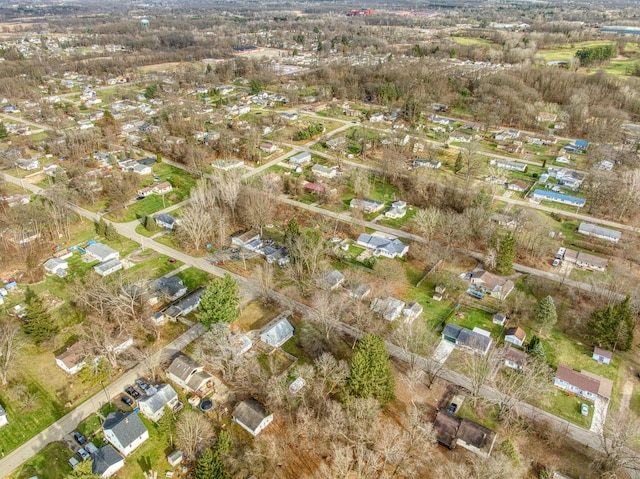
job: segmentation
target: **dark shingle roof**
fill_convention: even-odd
[[[265,418],[269,416],[269,415],[264,406],[254,399],[250,398],[238,404],[233,412],[233,418],[240,422],[252,430],[256,430]]]
[[[110,413],[103,424],[103,430],[112,430],[114,434],[122,446],[126,448],[128,446],[148,430],[138,415],[133,411],[126,414],[119,412]]]
[[[100,448],[94,453],[90,455],[93,461],[92,468],[92,473],[94,474],[101,475],[107,471],[110,467],[125,459],[110,445],[105,446]]]

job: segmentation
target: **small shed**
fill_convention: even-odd
[[[600,363],[605,364],[610,364],[612,358],[612,354],[614,354],[610,351],[604,350],[597,347],[594,347],[594,352],[593,350],[592,358]]]
[[[167,456],[167,461],[169,462],[170,466],[175,467],[181,463],[183,463],[182,462],[184,458],[184,454],[181,450],[176,450]]]

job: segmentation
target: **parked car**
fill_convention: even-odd
[[[589,408],[587,404],[583,403],[582,402],[581,409],[581,414],[584,416],[588,416],[589,412]]]
[[[127,386],[124,390],[124,391],[135,399],[139,398],[140,397],[140,393],[133,387],[131,386]]]
[[[560,259],[557,258],[553,260],[552,266],[556,267],[560,265]]]
[[[449,414],[453,414],[456,412],[457,408],[458,407],[456,403],[451,403],[447,409],[447,412],[451,413]]]
[[[128,406],[132,406],[133,404],[133,400],[128,396],[123,396],[125,395],[121,396],[121,401]]]
[[[173,258],[170,258],[168,261],[171,263],[176,263],[177,260]]]
[[[77,431],[73,433],[73,436],[77,443],[82,446],[83,445],[87,442],[86,438],[79,432]]]
[[[77,453],[81,458],[83,461],[89,458],[90,456],[88,452],[83,448],[80,448],[77,452]]]
[[[85,450],[90,454],[96,453],[98,449],[92,442],[88,442],[84,447]]]
[[[78,466],[79,462],[75,457],[71,457],[68,461],[68,462],[72,469],[74,469]]]
[[[149,385],[142,379],[140,378],[135,380],[136,384],[142,391],[146,391],[149,387]]]

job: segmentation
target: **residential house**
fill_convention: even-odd
[[[327,146],[332,149],[335,149],[342,145],[346,143],[346,138],[342,136],[338,136],[332,138],[326,142]]]
[[[284,317],[266,327],[260,335],[260,339],[265,343],[273,347],[280,347],[293,336],[295,330],[286,317]]]
[[[327,167],[319,164],[312,165],[311,172],[316,176],[331,179],[335,178],[337,175],[337,169]]]
[[[54,274],[61,276],[66,275],[66,271],[69,265],[64,259],[53,257],[55,258],[51,258],[44,263],[44,268],[47,273]]]
[[[0,427],[2,427],[8,424],[8,419],[7,414],[4,408],[0,404]]]
[[[613,352],[605,350],[604,350],[597,347],[594,347],[594,352],[593,350],[592,358],[600,363],[608,365],[611,361]]]
[[[419,302],[413,302],[406,305],[402,312],[406,323],[412,323],[423,311],[423,307]]]
[[[173,275],[175,276],[164,277],[160,277],[151,284],[151,288],[168,301],[174,301],[186,294],[188,290],[180,277]]]
[[[103,263],[108,261],[112,259],[119,259],[119,252],[108,246],[104,244],[100,243],[92,243],[85,248],[86,253],[90,256]]]
[[[496,298],[503,300],[510,294],[514,287],[514,282],[508,279],[483,270],[472,272],[469,280],[472,286],[477,290]]]
[[[304,189],[310,192],[311,193],[320,195],[325,193],[327,189],[326,185],[322,184],[314,183],[310,182],[306,182],[304,185]]]
[[[178,223],[178,219],[173,216],[166,213],[161,213],[154,216],[154,220],[159,227],[170,230],[173,230]]]
[[[350,207],[356,209],[360,209],[369,214],[377,212],[384,208],[384,204],[385,203],[366,198],[353,198],[350,202]]]
[[[117,259],[111,259],[95,266],[94,267],[94,271],[99,275],[103,277],[107,276],[117,271],[123,269],[123,264]]]
[[[136,163],[131,167],[131,171],[132,171],[140,175],[149,175],[153,172],[152,168],[146,165]]]
[[[77,342],[67,348],[67,350],[56,357],[56,364],[68,374],[73,375],[79,372],[83,368],[86,363],[86,352],[85,343]]]
[[[105,478],[111,477],[116,472],[124,466],[124,458],[116,450],[112,445],[109,444],[98,449],[90,455],[92,462],[91,470],[92,474]]]
[[[527,164],[518,162],[499,159],[490,159],[490,165],[494,166],[500,169],[504,169],[512,171],[525,172],[527,168]]]
[[[379,315],[384,319],[388,321],[393,321],[399,318],[405,308],[405,303],[397,298],[389,297],[384,298],[376,298],[371,302],[370,307],[371,310]]]
[[[406,207],[407,207],[407,203],[403,201],[396,201],[384,212],[384,216],[392,219],[396,219],[401,218],[405,216],[407,212]]]
[[[247,352],[251,349],[253,345],[253,341],[248,335],[244,334],[234,334],[229,337],[229,343],[233,349],[235,354],[239,356]]]
[[[489,429],[468,419],[463,419],[445,411],[439,411],[434,422],[433,428],[437,442],[449,449],[453,449],[458,445],[479,455],[488,458],[492,451],[496,438],[496,434]]]
[[[166,409],[174,410],[178,407],[180,402],[177,394],[171,385],[166,383],[155,387],[149,387],[145,395],[141,396],[137,401],[137,405],[141,413],[148,419],[153,422],[157,422],[163,415]]]
[[[505,366],[515,370],[520,370],[524,365],[528,357],[527,353],[523,351],[516,349],[512,347],[508,347],[504,353],[504,362]]]
[[[552,123],[556,121],[557,119],[557,115],[552,113],[546,112],[539,112],[536,117],[536,121],[540,123]]]
[[[508,319],[505,315],[498,313],[494,314],[494,315],[492,319],[492,323],[500,326],[504,327]]]
[[[475,327],[473,331],[451,323],[447,323],[444,328],[442,334],[443,339],[454,344],[460,349],[486,356],[493,341],[488,332]]]
[[[597,379],[576,371],[565,365],[559,364],[554,381],[554,385],[558,388],[577,395],[583,398],[591,401],[595,401],[598,395],[600,388],[600,381]]]
[[[167,370],[167,377],[183,389],[194,393],[200,397],[204,397],[213,390],[213,377],[208,373],[204,371],[204,367],[195,362],[189,356],[181,355],[175,358]]]
[[[250,244],[257,240],[260,240],[260,235],[257,231],[253,230],[249,230],[239,234],[237,234],[232,237],[231,240],[232,245],[246,248],[248,244]]]
[[[39,162],[37,158],[32,158],[30,159],[18,159],[15,164],[19,168],[28,171],[36,170],[40,167]]]
[[[579,224],[578,233],[588,236],[592,236],[601,239],[615,243],[618,243],[621,237],[621,232],[607,228],[602,227],[589,223],[583,222]]]
[[[564,255],[564,260],[574,264],[578,267],[593,271],[604,272],[608,264],[608,260],[585,252],[580,252],[566,248]]]
[[[311,154],[308,152],[304,151],[304,152],[299,153],[289,158],[289,162],[290,164],[302,167],[304,165],[311,162]]]
[[[507,329],[505,333],[505,342],[513,344],[516,346],[522,347],[526,338],[526,334],[524,330],[519,327],[512,327]]]
[[[384,114],[382,113],[377,113],[370,116],[369,121],[373,123],[382,122],[384,119]]]
[[[520,131],[518,130],[512,129],[508,129],[499,132],[494,135],[495,139],[500,141],[509,140],[515,140],[519,138],[520,136]]]
[[[429,160],[415,159],[412,163],[412,168],[427,167],[427,168],[438,169],[442,166],[441,162],[437,160]]]
[[[339,271],[334,269],[325,273],[324,278],[325,283],[330,289],[334,289],[340,286],[345,280],[345,276]]]
[[[277,145],[274,143],[267,142],[260,144],[259,148],[262,152],[269,153],[273,153],[278,150],[277,149]]]
[[[585,174],[572,169],[564,168],[549,167],[547,171],[550,177],[556,178],[558,184],[567,188],[575,191],[579,189],[583,182],[586,176]]]
[[[132,411],[125,413],[119,411],[110,413],[106,418],[102,426],[105,438],[114,447],[125,457],[132,453],[138,447],[144,442],[149,439],[149,433],[146,427],[136,412]]]
[[[528,188],[528,184],[522,181],[515,181],[513,182],[508,182],[507,185],[507,189],[512,191],[521,192],[525,192]]]
[[[346,287],[347,293],[353,298],[358,300],[362,300],[368,296],[371,292],[371,288],[367,284],[363,283],[353,282],[349,282]]]
[[[562,194],[552,191],[537,189],[535,189],[531,198],[535,201],[548,201],[560,203],[580,208],[585,206],[586,200],[580,198]]]
[[[282,118],[283,118],[288,121],[294,121],[298,120],[298,113],[294,112],[282,112],[281,114]]]
[[[373,250],[373,256],[382,256],[390,258],[403,257],[408,251],[409,247],[396,238],[389,238],[375,234],[371,235],[364,233],[358,237],[356,244],[358,245]]]
[[[234,410],[232,414],[232,419],[244,429],[249,432],[252,436],[256,436],[273,421],[273,414],[268,413],[263,405],[253,398],[250,398],[239,403]]]
[[[457,132],[452,132],[449,136],[449,140],[455,142],[470,143],[473,139],[472,135],[467,134],[462,132],[456,131]]]
[[[204,292],[206,288],[199,288],[184,297],[164,311],[165,316],[174,321],[175,321],[181,316],[185,316],[195,310],[199,305],[200,301],[200,297]]]

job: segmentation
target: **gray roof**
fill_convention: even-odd
[[[176,221],[176,218],[168,214],[164,213],[161,213],[154,216],[154,219],[168,225],[174,225]]]
[[[151,395],[147,390],[147,394],[138,399],[138,404],[145,404],[150,413],[153,414],[162,409],[168,403],[177,398],[177,394],[170,384],[165,383],[153,389],[156,391]]]
[[[206,288],[200,288],[195,291],[184,297],[165,311],[165,315],[175,318],[181,315],[186,314],[190,312],[198,306],[200,301],[200,297],[204,292]]]
[[[325,273],[324,278],[326,282],[330,287],[334,287],[339,285],[346,277],[339,271],[334,269]]]
[[[133,411],[126,414],[119,411],[118,412],[110,413],[105,420],[102,427],[104,431],[111,430],[119,441],[123,448],[127,447],[147,431],[146,427],[138,415],[138,414]]]
[[[287,318],[282,318],[264,330],[260,336],[261,340],[270,345],[275,347],[279,347],[291,337],[293,336],[294,328],[290,323]]]
[[[94,243],[87,246],[85,249],[86,252],[100,259],[105,258],[114,253],[117,253],[117,251],[110,247],[104,244],[100,243]]]
[[[266,410],[263,405],[253,398],[250,398],[238,404],[233,412],[233,418],[240,422],[252,430],[256,430],[260,425],[264,419],[270,415]]]
[[[152,286],[156,290],[166,294],[171,297],[172,297],[180,291],[186,288],[181,278],[177,276],[172,276],[168,277],[161,277],[154,281]]]
[[[447,323],[443,331],[442,335],[456,339],[456,344],[463,346],[482,352],[486,352],[492,342],[491,338],[468,329],[451,323]]]
[[[65,260],[58,258],[51,258],[45,262],[44,265],[45,269],[47,269],[51,270],[60,265],[64,265],[68,264]]]
[[[100,448],[94,453],[90,455],[93,461],[92,468],[92,474],[102,475],[111,467],[119,462],[124,462],[124,458],[118,453],[114,447],[110,445],[105,446]]]
[[[369,248],[387,251],[392,254],[402,254],[402,253],[406,247],[406,245],[396,238],[391,239],[362,233],[358,238],[358,242],[367,244]]]
[[[179,355],[181,356],[176,357],[167,370],[167,373],[172,375],[186,382],[195,370],[203,368],[197,363],[189,357],[184,355]]]
[[[122,267],[122,265],[118,259],[111,259],[107,261],[94,266],[94,270],[98,273],[104,273],[109,271],[114,268],[118,267]]]
[[[584,234],[598,236],[602,236],[618,240],[621,238],[621,232],[614,230],[602,227],[589,223],[584,222],[579,225],[578,232]]]

